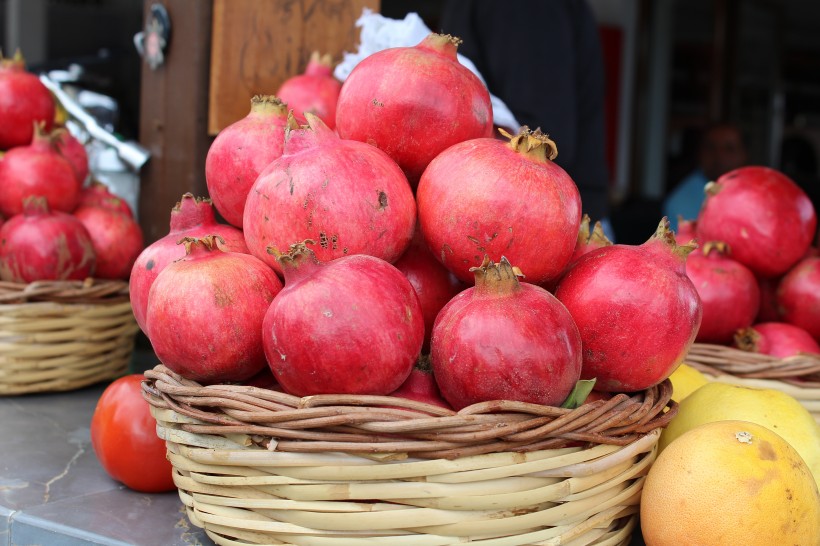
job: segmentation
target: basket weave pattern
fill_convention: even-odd
[[[165,439],[180,495],[194,524],[203,528],[217,544],[380,545],[440,545],[473,542],[486,545],[563,544],[628,544],[635,522],[644,477],[654,457],[660,429],[677,413],[669,382],[632,396],[620,395],[571,410],[540,405],[500,401],[478,404],[457,412],[393,397],[324,395],[301,398],[274,391],[241,385],[199,385],[178,376],[161,365],[147,372],[143,390],[158,424],[158,434]]]
[[[138,327],[133,316],[128,294],[128,284],[122,281],[89,280],[85,281],[44,281],[27,284],[0,282],[0,395],[10,395],[71,390],[114,378],[127,372]]]
[[[730,347],[719,345],[695,343],[690,350],[686,362],[708,375],[719,381],[740,385],[779,390],[794,397],[814,415],[816,421],[820,424],[820,355],[802,354],[781,359],[767,355],[744,351]]]

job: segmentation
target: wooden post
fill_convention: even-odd
[[[142,171],[140,198],[140,221],[147,245],[167,234],[171,209],[184,193],[189,191],[198,196],[207,195],[204,173],[205,158],[211,141],[207,131],[212,2],[203,0],[161,0],[169,13],[172,27],[170,41],[165,53],[165,63],[154,71],[144,61],[142,67],[140,113],[140,142],[150,150],[152,157]],[[147,20],[150,8],[158,0],[144,0],[144,20]]]

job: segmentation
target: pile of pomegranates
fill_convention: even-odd
[[[127,280],[136,257],[143,250],[143,234],[127,203],[110,192],[106,186],[92,181],[89,185],[89,163],[84,146],[64,128],[54,127],[55,105],[52,96],[35,75],[28,72],[19,53],[12,59],[0,58],[0,149],[4,152],[0,158],[0,216],[6,220],[0,223],[0,280],[21,283],[49,280],[82,280],[88,277]]]
[[[134,312],[164,365],[185,377],[205,383],[234,382],[278,389],[299,396],[330,393],[399,396],[457,410],[473,404],[500,399],[556,406],[566,403],[580,379],[595,380],[595,388],[607,392],[643,391],[665,380],[683,360],[698,332],[703,312],[696,288],[686,273],[686,260],[696,245],[676,241],[665,218],[643,246],[613,245],[584,213],[576,183],[555,161],[559,145],[538,128],[493,136],[488,89],[456,59],[457,38],[432,34],[415,47],[395,48],[369,56],[352,71],[332,105],[329,69],[312,58],[305,75],[291,79],[278,96],[259,96],[252,101],[251,112],[218,135],[206,159],[209,200],[186,195],[172,212],[170,234],[145,249],[130,273]],[[233,226],[215,223],[214,208]]]

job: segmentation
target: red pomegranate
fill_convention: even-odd
[[[251,110],[247,116],[227,127],[219,133],[209,149],[206,159],[205,170],[208,192],[219,213],[232,225],[242,228],[244,208],[248,193],[259,175],[267,165],[282,155],[285,131],[288,121],[287,107],[279,98],[269,95],[256,95],[251,101]]]
[[[554,296],[544,289],[528,283],[519,283],[514,269],[504,257],[498,265],[486,258],[480,267],[474,268],[475,286],[467,289],[451,300],[439,314],[434,327],[431,342],[431,359],[435,377],[443,397],[457,410],[479,402],[502,399],[559,406],[572,390],[581,373],[582,349],[578,329],[568,311]]]
[[[737,169],[725,174],[706,187],[707,196],[697,221],[698,238],[702,241],[718,240],[726,242],[732,250],[733,258],[745,265],[755,273],[764,277],[774,277],[784,273],[803,257],[816,233],[817,217],[811,202],[803,190],[783,173],[766,167],[752,166]]]
[[[448,270],[441,265],[430,252],[417,229],[410,245],[403,255],[394,263],[395,267],[405,275],[410,282],[419,298],[424,318],[425,330],[425,341],[422,351],[428,354],[431,331],[435,320],[439,312],[455,295],[466,287]]]
[[[570,260],[570,264],[576,261],[582,256],[598,248],[609,246],[613,244],[605,234],[602,225],[600,221],[596,221],[591,232],[589,228],[591,220],[589,216],[584,214],[582,218],[574,252]]]
[[[346,256],[324,263],[317,261],[314,253],[303,243],[292,245],[288,254],[278,256],[285,279],[285,286],[270,306],[263,325],[263,343],[268,362],[275,377],[286,392],[299,396],[330,393],[386,395],[396,390],[408,377],[419,355],[424,336],[424,325],[421,307],[411,284],[395,267],[381,259],[365,255]]]
[[[702,321],[696,337],[697,342],[725,344],[730,343],[736,330],[750,326],[754,321],[760,306],[760,293],[755,275],[747,268],[731,258],[728,246],[721,242],[706,242],[700,252],[691,252],[686,262],[686,272],[698,292],[702,305]]]
[[[328,54],[322,56],[317,52],[313,52],[304,73],[287,79],[280,87],[277,94],[282,101],[286,103],[300,124],[306,123],[304,113],[309,112],[314,114],[322,120],[329,128],[334,129],[336,125],[336,108],[342,84],[332,76],[332,57]]]
[[[539,284],[555,279],[563,272],[575,250],[581,219],[581,203],[578,189],[567,173],[551,160],[558,155],[554,143],[538,130],[532,132],[526,127],[508,143],[495,139],[476,139],[454,145],[435,158],[423,174],[417,192],[420,227],[426,243],[436,257],[462,281],[472,282],[471,268],[481,265],[485,253],[492,260],[500,260],[502,254],[522,270],[528,283]]]
[[[697,224],[696,220],[687,220],[679,215],[678,218],[678,228],[675,237],[677,244],[683,245],[693,240],[697,241]]]
[[[44,197],[34,196],[26,199],[22,213],[11,218],[0,227],[0,280],[22,283],[29,283],[40,280],[83,280],[94,273],[96,258],[91,239],[83,224],[72,215],[58,211],[50,211]]]
[[[199,238],[209,235],[218,236],[224,243],[223,250],[230,252],[249,253],[242,232],[234,227],[216,223],[212,202],[208,199],[196,198],[190,193],[185,193],[170,212],[170,232],[144,249],[137,258],[132,268],[129,282],[131,303],[136,320],[142,330],[146,331],[146,313],[150,287],[161,271],[169,264],[185,256],[185,248],[177,243],[184,237]]]
[[[148,337],[160,361],[172,370],[186,378],[205,383],[247,380],[265,367],[265,358],[262,346],[262,323],[268,307],[282,285],[275,273],[261,261],[247,254],[224,252],[218,248],[213,235],[200,238],[183,237],[181,243],[185,245],[186,256],[168,265],[157,277],[150,290],[146,317]]]
[[[337,129],[341,138],[370,143],[384,151],[398,163],[414,186],[429,163],[444,150],[459,142],[492,135],[493,118],[489,94],[483,83],[457,60],[456,52],[461,40],[448,35],[430,34],[417,46],[385,49],[366,58],[354,68],[342,87],[338,102],[336,118]]]
[[[582,257],[560,282],[555,295],[568,309],[579,328],[583,345],[584,362],[581,377],[585,379],[596,378],[596,391],[629,392],[646,389],[666,379],[683,360],[694,340],[701,322],[702,309],[697,291],[686,274],[686,256],[695,248],[694,244],[677,245],[667,219],[663,218],[655,234],[646,243],[636,246],[618,244],[595,250]]]
[[[56,136],[55,143],[57,150],[72,166],[81,185],[84,183],[89,173],[89,159],[85,148],[68,130],[60,129],[54,132]]]
[[[57,152],[52,135],[45,133],[38,128],[30,145],[16,147],[5,153],[0,161],[0,213],[10,217],[23,211],[23,200],[36,194],[45,197],[51,210],[66,212],[72,212],[78,203],[81,185],[71,164]]]
[[[778,306],[783,321],[802,328],[811,334],[814,339],[820,341],[820,257],[810,257],[802,260],[789,271],[782,279],[778,286],[777,293]]]
[[[760,295],[760,307],[754,323],[773,322],[780,322],[782,317],[778,308],[777,299],[777,288],[782,277],[769,278],[756,276]]]
[[[353,254],[368,254],[392,262],[405,251],[413,234],[416,215],[416,208],[412,193],[403,174],[396,164],[380,150],[364,143],[341,139],[315,116],[307,113],[309,125],[288,131],[283,156],[270,164],[254,184],[246,202],[243,225],[246,243],[252,253],[278,271],[282,269],[275,258],[266,252],[269,245],[283,250],[295,242],[310,239],[318,241],[317,257],[322,262]]]
[[[402,385],[389,395],[434,405],[449,409],[453,409],[442,397],[432,371],[432,367],[428,358],[422,357],[413,369],[408,377]]]
[[[758,323],[750,327],[738,330],[734,337],[734,345],[742,350],[769,355],[778,358],[785,358],[803,353],[820,355],[820,346],[805,329],[787,323],[779,322]]]
[[[12,59],[3,58],[0,54],[0,121],[0,150],[7,150],[15,147],[27,145],[32,142],[35,121],[43,123],[45,131],[50,131],[55,117],[55,104],[50,92],[40,81],[37,76],[26,71],[24,60],[19,50]]]
[[[127,202],[110,191],[108,187],[103,183],[98,181],[92,181],[90,185],[81,190],[78,208],[90,206],[102,207],[114,210],[133,218],[133,213]]]
[[[75,217],[81,221],[89,233],[97,259],[97,263],[95,276],[104,279],[118,279],[127,280],[137,256],[142,252],[144,245],[143,234],[139,224],[131,217],[116,210],[102,207],[88,206],[78,208],[74,213]]]

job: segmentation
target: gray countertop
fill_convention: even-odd
[[[132,491],[109,477],[99,464],[90,443],[90,421],[98,399],[106,385],[102,384],[67,393],[54,393],[0,398],[0,529],[0,545],[79,545],[83,544],[167,546],[213,545],[203,531],[190,524],[177,493],[145,494]]]

